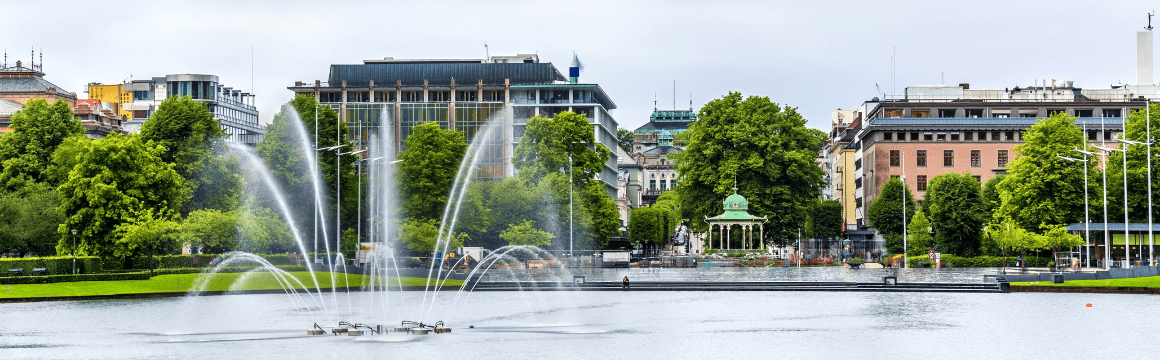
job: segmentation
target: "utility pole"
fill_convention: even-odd
[[[905,150],[901,150],[900,159],[903,170],[903,174],[900,178],[902,182],[902,228],[904,243],[904,257],[903,268],[906,268],[908,263],[908,257],[907,253],[908,249],[908,241],[906,219],[906,207],[908,191],[906,180]]]

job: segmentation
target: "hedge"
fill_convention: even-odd
[[[8,270],[13,269],[23,269],[25,275],[31,274],[34,268],[45,268],[49,275],[72,275],[73,258],[70,256],[57,256],[55,257],[6,258],[0,258],[0,276],[8,276]],[[101,273],[103,268],[101,259],[99,257],[87,256],[76,257],[76,266],[78,274],[90,274]]]
[[[1013,267],[1017,265],[1017,256],[1010,256],[1006,257],[992,256],[962,257],[951,254],[941,254],[941,261],[944,267],[951,268],[959,267],[964,268],[993,267],[1000,267],[1005,258],[1007,267]],[[1047,267],[1052,261],[1050,257],[1024,256],[1028,267]],[[913,256],[908,259],[909,266],[914,267],[921,267],[928,266],[932,263],[927,256]]]
[[[25,284],[48,283],[66,282],[83,281],[104,281],[127,280],[148,280],[152,276],[147,272],[139,272],[135,273],[102,273],[94,274],[62,275],[32,276],[22,276],[4,277],[0,278],[0,284]]]
[[[180,274],[201,273],[209,269],[205,267],[193,268],[195,267],[186,267],[184,268],[166,268],[153,270],[155,275]],[[233,273],[246,272],[254,269],[257,267],[249,266],[229,266],[218,269],[217,273]],[[288,272],[307,271],[306,265],[286,265],[276,267],[282,270]],[[321,271],[323,270],[315,268],[316,271]]]

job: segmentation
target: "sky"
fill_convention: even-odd
[[[27,62],[32,48],[43,54],[46,79],[84,98],[88,82],[117,83],[130,79],[186,73],[218,75],[222,84],[254,93],[263,122],[269,122],[278,107],[293,97],[287,88],[298,81],[326,80],[330,64],[356,64],[371,58],[485,58],[485,42],[491,55],[538,53],[542,62],[553,62],[565,75],[574,51],[586,67],[579,81],[600,84],[618,107],[612,113],[622,128],[634,129],[646,123],[657,99],[659,109],[688,109],[691,95],[694,109],[733,90],[747,96],[765,96],[804,115],[810,127],[829,130],[832,109],[851,109],[882,93],[901,93],[904,86],[970,83],[971,89],[1027,86],[1039,79],[1072,80],[1078,88],[1108,88],[1112,83],[1135,83],[1135,32],[1143,30],[1156,3],[1140,1],[720,1],[233,1],[45,1],[6,2],[0,28],[0,45],[6,49],[10,66],[17,60]]]

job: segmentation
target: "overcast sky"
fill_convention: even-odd
[[[854,108],[878,94],[875,84],[890,93],[892,47],[897,50],[895,93],[908,85],[937,85],[945,72],[945,84],[970,83],[972,88],[999,88],[1031,85],[1035,79],[1073,80],[1078,87],[1107,88],[1111,83],[1135,83],[1135,32],[1143,29],[1155,4],[1142,1],[905,1],[537,1],[517,2],[495,1],[199,1],[181,2],[6,1],[0,28],[0,44],[7,49],[9,64],[28,60],[31,47],[43,50],[46,78],[85,99],[85,83],[116,83],[129,79],[184,73],[217,74],[223,84],[255,93],[264,123],[293,94],[285,88],[297,81],[326,80],[329,64],[352,64],[376,58],[484,58],[486,41],[493,56],[535,52],[566,74],[573,50],[586,65],[580,81],[600,84],[618,106],[613,115],[623,128],[634,129],[647,121],[656,94],[662,110],[673,108],[673,80],[676,84],[676,108],[688,108],[690,92],[695,108],[730,91],[770,97],[774,102],[798,108],[812,127],[829,129],[830,110]]]

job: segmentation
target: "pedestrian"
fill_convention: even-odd
[[[624,276],[623,280],[622,281],[622,288],[624,289],[628,289],[630,285],[630,282],[627,276]]]

